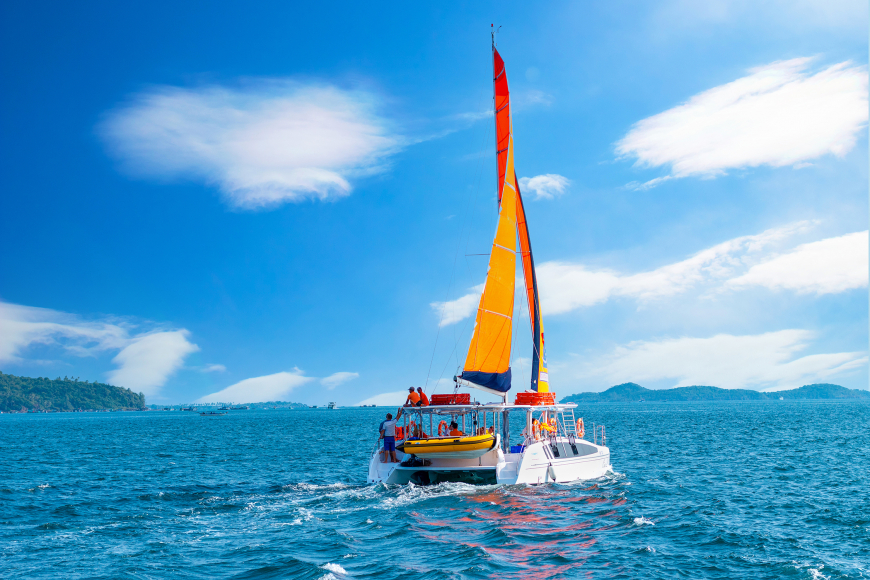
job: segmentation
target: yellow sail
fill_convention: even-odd
[[[516,273],[517,203],[517,184],[514,170],[512,133],[508,136],[506,169],[501,189],[498,224],[492,247],[486,281],[477,312],[472,339],[461,377],[465,380],[496,391],[505,392],[511,387],[510,359]]]

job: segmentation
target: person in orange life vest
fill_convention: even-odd
[[[450,428],[449,435],[452,436],[465,436],[464,432],[460,431],[458,428],[458,424],[454,421],[450,423]]]
[[[415,393],[414,387],[409,387],[409,393],[403,406],[407,407],[410,406],[412,407],[419,406],[420,402],[420,396],[416,391]]]
[[[417,391],[420,397],[420,406],[429,406],[430,402],[427,396],[423,391],[421,387],[417,387]]]

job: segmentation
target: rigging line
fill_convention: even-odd
[[[477,215],[481,196],[479,195],[485,161],[485,156],[479,159],[477,176],[473,191],[475,195],[469,197],[470,211],[466,212],[463,223],[467,226],[474,222],[475,215]],[[459,337],[464,334],[467,324],[463,328],[463,332],[458,335],[454,326],[454,348],[451,354],[456,356],[456,364],[459,368],[458,349]],[[485,141],[490,138],[490,130],[494,131],[494,125],[487,124],[486,129],[482,134],[483,140],[481,144],[481,150],[485,150]],[[465,273],[469,281],[473,283],[473,278],[467,258],[465,261]],[[470,243],[471,235],[466,227],[465,248],[467,254]]]

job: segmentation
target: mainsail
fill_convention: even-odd
[[[539,392],[548,392],[548,377],[542,323],[534,265],[524,209],[514,166],[514,152],[508,83],[504,62],[493,45],[494,81],[494,103],[496,122],[496,148],[498,175],[498,196],[499,220],[490,258],[486,281],[477,312],[474,330],[466,361],[460,378],[477,386],[503,393],[511,388],[510,358],[515,285],[516,241],[519,237],[524,278],[528,300],[534,347],[533,353],[531,388]]]
[[[499,218],[490,256],[486,281],[477,312],[474,329],[467,357],[460,378],[476,385],[499,392],[507,392],[511,386],[510,359],[515,288],[517,221],[517,186],[513,163],[513,142],[511,132],[507,81],[502,60],[493,46],[496,118],[505,121],[496,125],[502,133],[497,133],[497,156],[499,160],[499,175],[498,196]]]

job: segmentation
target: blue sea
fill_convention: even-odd
[[[179,412],[0,415],[0,578],[302,578],[319,579],[570,578],[813,579],[870,578],[870,404],[861,402],[717,402],[681,403],[593,404],[578,409],[588,425],[605,423],[615,473],[602,479],[567,485],[481,487],[452,483],[429,487],[366,485],[366,468],[385,409],[249,410],[214,418]]]

